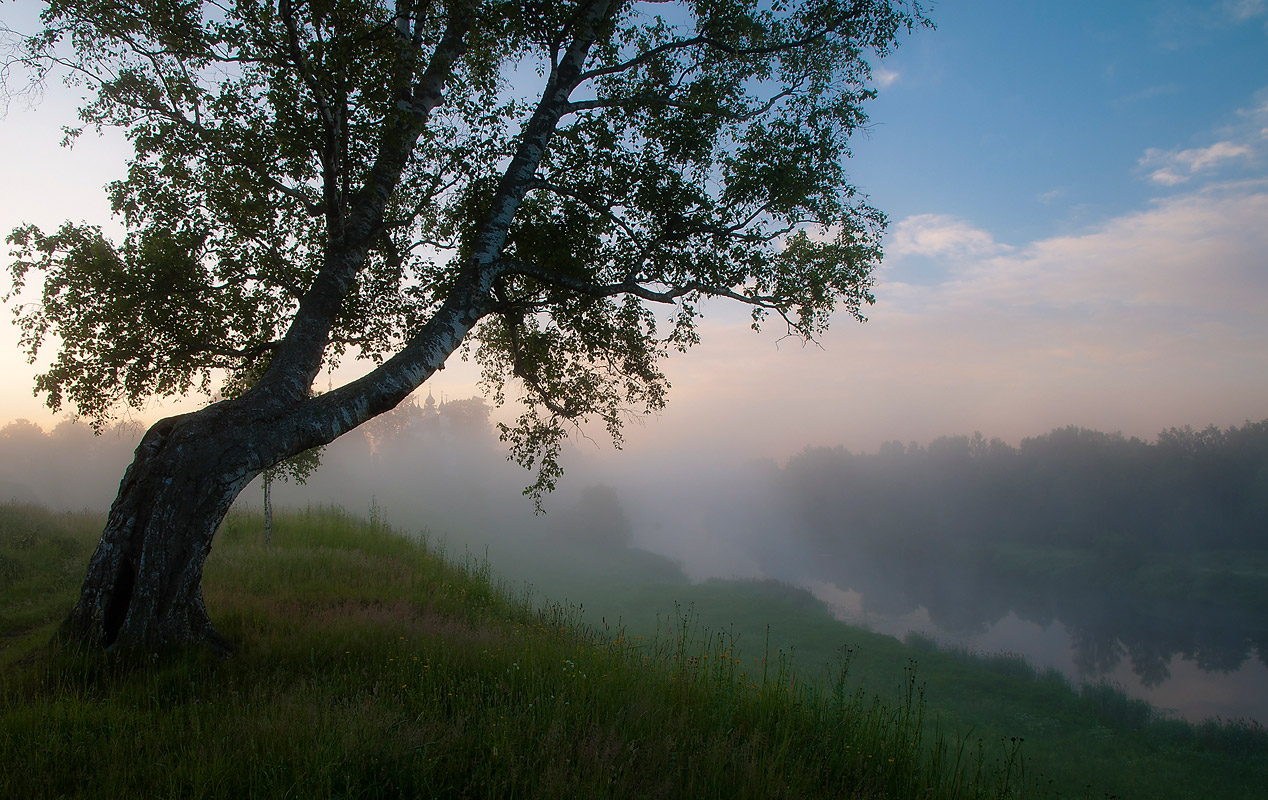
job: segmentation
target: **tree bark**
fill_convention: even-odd
[[[205,643],[224,653],[232,648],[213,628],[204,605],[201,579],[213,536],[235,498],[258,471],[242,426],[232,425],[230,409],[221,404],[194,413],[162,420],[145,434],[125,474],[82,588],[80,599],[61,629],[69,638],[98,649],[154,652],[193,643]]]

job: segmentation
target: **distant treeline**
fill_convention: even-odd
[[[1146,685],[1166,679],[1174,655],[1190,657],[1203,669],[1234,670],[1255,652],[1268,664],[1268,420],[1225,429],[1171,428],[1153,442],[1069,426],[1023,441],[1019,449],[981,436],[940,438],[925,447],[890,442],[873,455],[854,455],[843,449],[811,448],[792,459],[779,477],[794,535],[812,556],[802,567],[820,579],[861,592],[866,608],[899,615],[923,606],[937,625],[956,632],[981,629],[1011,613],[1044,626],[1057,619],[1072,633],[1077,667],[1089,676],[1110,671],[1125,655]]]
[[[939,438],[925,446],[888,442],[876,454],[858,455],[841,448],[809,448],[789,461],[784,472],[783,486],[809,536],[829,542],[846,537],[858,545],[874,544],[891,551],[903,543],[940,549],[1009,541],[1099,550],[1118,559],[1131,559],[1133,552],[1258,549],[1268,546],[1268,420],[1226,428],[1171,428],[1159,434],[1155,442],[1071,426],[1023,440],[1018,448],[980,434]]]
[[[96,434],[87,423],[68,418],[61,421],[48,433],[38,425],[24,418],[0,426],[0,500],[39,504],[55,510],[106,510],[117,493],[121,478],[144,431],[140,424],[132,421],[121,421]]]

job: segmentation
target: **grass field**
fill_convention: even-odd
[[[737,659],[724,638],[703,633],[690,617],[681,617],[652,639],[596,635],[578,626],[571,611],[500,592],[483,561],[450,562],[416,541],[332,509],[280,516],[271,548],[262,546],[259,519],[237,515],[226,522],[207,566],[206,599],[217,625],[240,649],[227,661],[197,651],[127,662],[47,645],[73,596],[101,520],[88,515],[56,515],[33,508],[0,506],[0,607],[3,611],[0,699],[0,797],[184,798],[519,797],[789,797],[1015,797],[1025,782],[1018,754],[996,764],[967,746],[926,735],[921,690],[909,672],[899,702],[886,704],[854,690],[844,668],[835,682],[799,682],[785,658]]]

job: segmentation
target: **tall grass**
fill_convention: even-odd
[[[46,642],[54,623],[67,613],[85,573],[87,557],[99,534],[103,520],[101,515],[86,513],[54,513],[39,507],[13,503],[0,504],[0,652],[12,659],[26,654]]]
[[[681,609],[648,639],[584,630],[571,609],[509,594],[491,582],[488,564],[478,559],[445,559],[423,544],[330,508],[278,517],[271,548],[262,545],[262,520],[241,514],[227,520],[206,570],[206,597],[218,628],[240,647],[227,661],[194,650],[139,662],[41,645],[74,598],[75,582],[64,577],[82,571],[99,520],[0,506],[1,604],[5,637],[0,654],[0,797],[303,797],[703,797],[748,798],[856,797],[1005,798],[1025,795],[1026,779],[1015,747],[1000,761],[965,743],[929,735],[923,693],[914,669],[899,677],[901,701],[887,704],[852,687],[848,652],[831,682],[806,682],[779,651],[754,660],[738,657],[728,637],[703,628]],[[38,606],[29,586],[46,588]]]

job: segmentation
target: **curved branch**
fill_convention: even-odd
[[[602,284],[588,281],[525,262],[504,260],[499,262],[504,274],[515,274],[533,278],[549,285],[557,286],[596,298],[604,298],[628,294],[650,302],[670,304],[687,295],[698,294],[729,299],[754,307],[781,312],[786,310],[787,303],[784,299],[771,295],[748,295],[740,293],[729,287],[692,280],[679,285],[660,290],[653,289],[633,279],[614,283]]]
[[[707,35],[699,35],[694,37],[667,42],[624,62],[588,71],[582,74],[581,80],[585,81],[598,77],[619,73],[645,64],[664,54],[705,45],[732,57],[762,56],[785,52],[809,45],[823,38],[837,29],[850,17],[841,15],[827,22],[822,28],[818,29],[799,39],[785,41],[760,47],[737,47]]]
[[[640,237],[637,231],[624,220],[612,211],[613,206],[602,199],[590,193],[541,179],[535,179],[530,185],[530,189],[540,189],[581,202],[585,207],[598,214],[622,229],[631,240],[636,240]]]
[[[279,0],[279,11],[287,31],[287,43],[290,59],[300,74],[301,78],[313,96],[326,128],[327,137],[337,136],[337,123],[331,105],[306,58],[300,44],[298,28],[295,19],[291,0]],[[328,141],[328,147],[334,144]]]
[[[517,150],[503,174],[488,210],[480,224],[475,255],[478,263],[489,264],[499,257],[505,245],[512,220],[531,185],[560,119],[567,110],[570,94],[581,83],[585,59],[596,40],[600,23],[615,13],[622,4],[619,0],[592,0],[583,10],[578,10],[578,28],[562,59],[550,71],[546,86],[533,114],[524,127]]]
[[[653,108],[657,107],[678,109],[704,115],[715,115],[733,122],[747,122],[766,114],[781,100],[793,96],[802,85],[800,83],[773,96],[759,105],[742,112],[695,102],[680,101],[664,95],[633,95],[617,98],[603,99],[599,98],[569,102],[567,109],[568,113],[615,108],[625,109],[633,107]]]
[[[54,57],[49,60],[75,73],[112,102],[137,113],[137,119],[142,119],[149,115],[156,115],[189,133],[204,145],[209,146],[209,160],[214,159],[217,153],[213,146],[218,144],[216,135],[203,124],[197,103],[193,104],[194,118],[191,119],[179,110],[174,92],[167,77],[156,60],[146,51],[128,37],[122,37],[133,51],[151,61],[156,79],[163,83],[165,93],[171,102],[171,106],[148,100],[143,96],[126,94],[116,88],[119,76],[101,75],[69,61]],[[313,202],[302,189],[287,184],[268,173],[268,166],[248,157],[228,157],[225,163],[246,169],[257,178],[286,196],[298,202],[310,216],[320,216],[325,210],[326,204]]]

